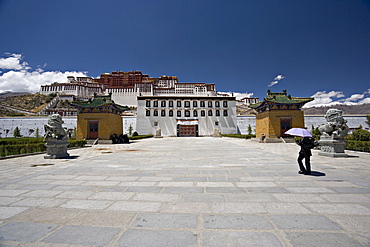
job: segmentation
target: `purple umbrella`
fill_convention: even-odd
[[[307,129],[299,128],[291,128],[291,129],[285,132],[285,134],[294,135],[292,136],[308,137],[312,137],[312,135]]]

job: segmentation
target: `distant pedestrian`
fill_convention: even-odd
[[[299,165],[300,171],[297,173],[307,175],[311,175],[311,171],[310,156],[312,156],[311,149],[315,147],[315,143],[313,138],[309,137],[304,137],[297,141],[297,143],[301,148],[299,152],[299,155],[297,160]],[[305,159],[305,167],[303,164],[303,159]]]
[[[266,137],[264,133],[262,133],[260,142],[264,143]]]

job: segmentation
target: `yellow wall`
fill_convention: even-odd
[[[257,114],[256,119],[256,138],[260,138],[263,132],[266,136],[266,138],[277,138],[281,137],[281,133],[280,119],[287,118],[291,118],[291,127],[298,128],[304,128],[304,115],[302,111],[298,110],[274,110],[272,111],[267,111]]]
[[[109,113],[80,113],[77,117],[77,139],[80,140],[87,139],[89,134],[89,129],[88,121],[99,121],[98,130],[98,138],[102,140],[109,140],[111,135],[115,133],[119,135],[123,133],[122,117],[120,115]]]

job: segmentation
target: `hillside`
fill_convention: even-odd
[[[370,104],[364,104],[360,105],[355,105],[351,106],[345,105],[338,105],[327,107],[317,107],[307,108],[303,108],[304,114],[305,115],[325,115],[327,110],[331,108],[342,110],[344,115],[370,115]]]
[[[47,95],[49,96],[38,94],[23,94],[25,95],[2,97],[0,97],[0,105],[7,107],[17,108],[17,109],[26,111],[34,113],[36,113],[46,106],[55,95]],[[0,107],[0,116],[4,117],[5,116],[19,115],[19,112],[4,108],[5,107]]]

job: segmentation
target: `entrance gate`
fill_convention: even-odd
[[[99,134],[98,135],[98,130],[99,122],[97,121],[89,121],[88,124],[89,129],[89,133],[88,138],[90,139],[94,139],[98,138]]]
[[[289,130],[291,127],[291,118],[282,118],[281,120],[280,118],[281,133],[281,137],[285,137],[290,136],[284,133]]]
[[[198,125],[179,125],[177,126],[178,130],[177,136],[182,137],[194,137],[198,136]]]

